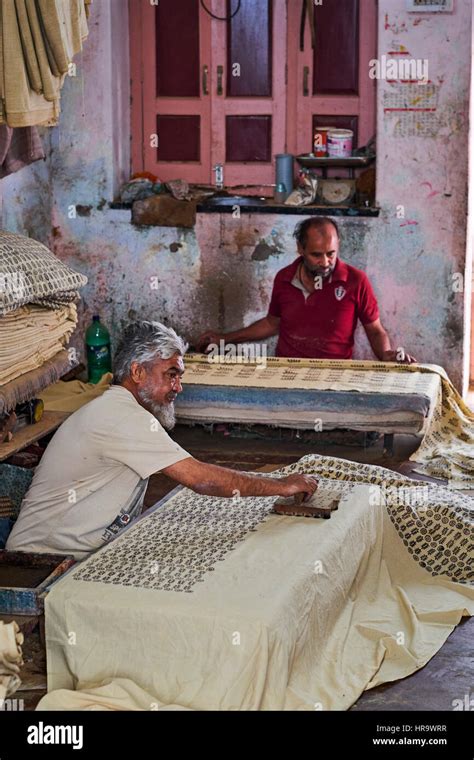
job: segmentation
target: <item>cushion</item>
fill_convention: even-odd
[[[52,308],[58,308],[78,299],[78,289],[87,283],[87,278],[71,269],[54,255],[48,248],[39,242],[28,237],[0,230],[0,317],[24,305],[31,303],[42,305]]]

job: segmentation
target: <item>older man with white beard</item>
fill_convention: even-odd
[[[296,474],[283,478],[256,476],[198,461],[171,439],[166,430],[171,430],[175,423],[173,402],[181,389],[181,379],[185,369],[183,359],[187,347],[175,331],[157,322],[142,321],[129,325],[117,349],[114,370],[114,384],[100,397],[83,406],[65,421],[49,443],[22,504],[19,517],[5,546],[9,550],[74,554],[80,560],[118,534],[141,510],[149,476],[159,471],[200,494],[230,497],[237,492],[242,496],[289,496],[299,493],[311,496],[317,488],[316,478]]]

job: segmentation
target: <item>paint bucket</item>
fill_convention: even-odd
[[[352,155],[353,131],[344,129],[331,129],[328,134],[328,156],[336,158],[344,158],[351,157]]]

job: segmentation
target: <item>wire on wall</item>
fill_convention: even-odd
[[[228,16],[221,17],[214,14],[206,7],[204,0],[200,0],[201,5],[208,15],[214,19],[224,21],[229,21],[237,15],[240,10],[241,6],[241,0],[238,0],[236,10]]]

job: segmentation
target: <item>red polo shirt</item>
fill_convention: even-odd
[[[275,280],[268,314],[280,318],[279,338],[276,350],[276,356],[326,359],[350,359],[352,355],[355,331],[358,319],[365,325],[373,322],[379,318],[378,305],[371,285],[365,273],[343,262],[338,258],[335,268],[331,276],[323,281],[322,288],[316,290],[312,293],[308,293],[297,277],[298,268],[302,260],[299,256],[293,263],[278,272]]]

